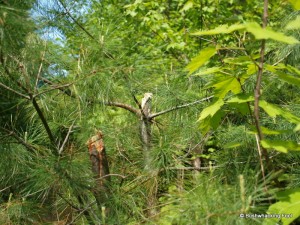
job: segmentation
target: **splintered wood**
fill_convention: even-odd
[[[99,181],[100,186],[104,185],[105,180],[109,180],[109,176],[107,176],[109,173],[109,167],[106,155],[105,148],[103,140],[103,135],[101,131],[97,131],[97,135],[91,137],[86,143],[88,146],[90,158],[92,165],[92,171],[94,172],[95,176]]]

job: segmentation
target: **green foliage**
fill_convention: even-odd
[[[170,186],[168,190],[168,195],[164,197],[161,197],[161,201],[167,202],[167,205],[163,206],[157,223],[162,224],[200,224],[204,223],[213,224],[259,224],[259,221],[242,219],[238,215],[249,212],[251,202],[256,200],[259,195],[260,190],[253,192],[250,182],[245,185],[245,181],[242,175],[237,180],[236,186],[230,185],[220,185],[219,181],[212,176],[202,175],[198,175],[195,179],[195,188],[191,191],[180,191],[174,186]],[[217,204],[220,207],[216,207]],[[249,181],[248,176],[247,179]]]
[[[270,214],[275,214],[280,215],[279,219],[274,218],[270,219],[265,219],[263,223],[264,224],[273,224],[279,222],[280,222],[285,225],[286,225],[290,224],[300,216],[299,203],[300,205],[300,190],[298,189],[291,189],[293,190],[288,190],[276,193],[276,197],[279,201],[278,202],[270,206],[267,212]]]
[[[206,35],[227,34],[231,33],[238,30],[242,31],[246,31],[252,33],[257,40],[266,39],[271,39],[276,41],[283,42],[289,44],[294,44],[299,43],[299,41],[293,37],[290,37],[283,34],[279,32],[276,32],[269,28],[265,29],[261,28],[262,27],[258,24],[253,22],[254,23],[236,24],[230,26],[226,25],[222,25],[212,30],[196,32],[192,34],[194,35],[201,36]]]
[[[190,74],[194,72],[200,67],[206,63],[210,58],[216,54],[217,50],[216,48],[209,47],[207,48],[202,50],[198,56],[192,59],[191,63],[186,67]],[[210,72],[212,72],[211,70]]]
[[[295,0],[289,0],[289,1],[297,11],[298,10],[300,9],[300,5],[299,1]]]
[[[298,208],[292,206],[299,201],[299,158],[298,154],[300,122],[299,107],[299,64],[297,57],[299,19],[286,1],[274,0],[269,5],[269,25],[265,30],[260,26],[263,9],[262,2],[233,0],[229,1],[168,1],[123,1],[94,0],[90,1],[57,1],[53,4],[38,2],[32,15],[29,11],[35,2],[5,1],[0,2],[0,155],[0,224],[7,224],[100,224],[259,224],[263,220],[238,218],[240,213],[294,213],[293,222],[299,216]],[[97,186],[103,177],[96,180],[92,172],[86,142],[96,131],[102,130],[110,169],[110,181],[107,189],[100,190],[106,201],[97,197]],[[261,177],[262,164],[258,161],[257,144],[255,136],[258,132],[253,121],[254,91],[256,75],[261,66],[261,40],[266,40],[260,101],[260,128],[265,137],[261,141],[262,147],[266,148],[272,157],[271,165],[284,175],[270,171],[267,165],[266,177]],[[140,130],[140,102],[146,92],[153,93],[151,115],[170,110],[148,121],[151,126],[150,160],[151,164],[149,172],[143,169],[145,160]],[[45,32],[52,31],[57,41],[45,36]],[[294,188],[289,192],[277,192],[278,188]],[[291,219],[282,219],[283,224],[293,223]],[[271,204],[273,193],[279,201]],[[291,14],[282,24],[283,15]],[[294,7],[298,8],[296,1],[290,1]]]

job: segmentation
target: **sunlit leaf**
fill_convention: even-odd
[[[187,1],[183,7],[180,11],[183,12],[183,11],[187,11],[192,8],[194,3],[192,2],[194,1]]]
[[[231,142],[226,144],[222,147],[225,149],[235,148],[240,146],[243,144],[239,142]]]
[[[300,27],[300,16],[297,16],[296,19],[295,19],[291,21],[286,25],[285,29],[290,30],[295,29],[299,29]]]
[[[289,0],[289,1],[292,5],[294,8],[294,9],[299,10],[300,10],[300,1],[298,0]]]
[[[272,130],[268,128],[261,126],[261,131],[262,129],[263,134],[270,135],[277,135],[287,133],[292,132],[292,130]]]
[[[215,102],[214,102],[209,106],[203,109],[203,110],[200,115],[199,120],[202,120],[209,116],[211,116],[211,117],[224,105],[224,101],[221,99],[219,99]]]
[[[241,30],[245,30],[251,33],[255,36],[255,38],[259,40],[264,39],[271,39],[276,41],[283,42],[289,44],[295,44],[300,42],[292,36],[286,36],[285,34],[278,32],[274,31],[270,28],[263,29],[258,23],[252,22],[251,23],[239,24],[235,24],[230,26],[226,25],[222,25],[214,29],[206,31],[199,31],[191,34],[193,35],[202,36],[206,35],[227,34],[231,33],[234,31]]]
[[[240,93],[241,91],[241,86],[237,79],[235,77],[229,76],[222,76],[221,79],[218,80],[211,85],[211,87],[215,87],[215,96],[217,97],[224,98],[226,94],[230,91],[231,91],[236,94]]]
[[[254,97],[252,93],[251,94],[247,94],[241,93],[243,94],[239,94],[234,96],[227,101],[227,103],[243,103],[247,102],[254,101]]]
[[[296,124],[300,123],[300,118],[294,115],[288,111],[278,107],[279,106],[274,105],[263,100],[262,99],[259,103],[259,106],[264,109],[265,112],[270,116],[274,118],[278,116],[282,116],[284,118],[288,121],[292,123],[296,123]]]
[[[266,69],[276,75],[282,80],[286,82],[291,84],[300,86],[300,78],[290,75],[285,72],[283,72],[277,69],[287,69],[294,73],[294,72],[298,72],[296,68],[292,67],[288,68],[287,66],[280,66],[282,65],[276,66],[266,64],[265,67]],[[293,70],[290,69],[293,68]]]
[[[245,29],[245,24],[235,24],[230,26],[226,25],[223,25],[219,26],[216,28],[211,30],[203,31],[199,31],[191,34],[191,35],[202,36],[207,35],[224,34],[228,34],[234,31],[239,30]]]
[[[300,76],[300,70],[290,65],[286,65],[288,66],[282,65],[285,66],[286,69],[287,68],[291,73],[295,73],[293,74]]]
[[[254,64],[249,64],[247,67],[247,73],[249,76],[255,73],[257,73],[258,69],[257,71],[257,66]]]
[[[280,152],[286,153],[290,150],[291,151],[300,151],[300,145],[296,142],[289,141],[277,140],[272,140],[262,139],[261,142],[262,146],[267,149],[274,149]]]
[[[229,64],[242,65],[248,64],[251,63],[251,58],[248,56],[239,56],[241,57],[229,58],[224,59],[224,62]]]
[[[255,23],[247,23],[246,26],[246,30],[254,35],[256,39],[260,40],[261,39],[270,39],[281,42],[289,44],[295,44],[300,42],[292,36],[286,36],[285,34],[278,32],[274,31],[270,28],[263,29],[259,24]]]
[[[225,113],[221,110],[219,110],[212,116],[208,116],[204,119],[200,121],[200,123],[199,127],[203,135],[207,134],[208,131],[209,133],[209,130],[213,129],[213,130],[217,129]]]
[[[219,67],[211,67],[213,68],[209,68],[198,71],[195,75],[194,73],[194,76],[199,76],[211,74],[215,73],[220,71],[222,69]]]
[[[288,225],[290,224],[300,216],[300,188],[289,190],[288,190],[280,192],[276,194],[276,197],[279,201],[271,205],[270,206],[267,212],[270,215],[278,215],[281,217],[279,218],[268,218],[264,219],[263,224],[264,225],[268,225],[279,224]]]
[[[300,122],[294,129],[295,132],[300,130]]]
[[[210,58],[216,54],[217,50],[215,47],[209,47],[200,51],[199,55],[192,59],[192,61],[188,64],[186,68],[189,72],[189,74],[193,73],[194,72],[200,67],[206,63]]]
[[[288,83],[295,85],[300,86],[300,78],[298,78],[288,74],[286,74],[282,72],[276,71],[278,72],[273,73],[276,75],[282,80]]]

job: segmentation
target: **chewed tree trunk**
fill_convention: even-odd
[[[157,202],[156,198],[157,192],[156,175],[154,175],[155,171],[151,167],[152,158],[151,151],[151,128],[152,124],[151,117],[151,103],[153,95],[152,93],[145,93],[143,98],[141,104],[142,113],[140,121],[141,121],[140,130],[140,136],[142,141],[144,160],[144,169],[147,174],[152,177],[148,182],[146,185],[148,190],[147,203],[147,210],[146,210],[149,217],[151,217],[157,214],[157,212],[156,208]]]
[[[109,167],[108,160],[107,160],[105,148],[103,140],[103,135],[101,131],[98,131],[96,135],[90,138],[87,143],[89,151],[90,158],[92,165],[92,170],[94,174],[96,179],[97,179],[95,191],[95,196],[99,205],[103,205],[107,199],[108,191],[108,183],[110,180],[109,171]]]
[[[149,120],[151,113],[151,102],[153,94],[151,93],[145,93],[141,103],[142,111],[141,119],[140,132],[140,136],[142,141],[144,158],[144,167],[145,171],[150,169],[151,161],[151,153],[150,155],[151,147],[151,127],[152,123],[150,119]]]

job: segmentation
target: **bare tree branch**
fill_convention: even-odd
[[[62,152],[64,148],[64,147],[67,142],[69,138],[70,133],[71,133],[74,126],[74,124],[76,120],[77,119],[75,119],[70,127],[69,126],[68,132],[60,148],[59,149],[58,153],[60,156]]]
[[[45,49],[42,56],[41,61],[38,72],[36,76],[35,86],[34,89],[34,93],[38,92],[37,91],[38,84],[39,78],[40,77],[43,65],[43,63],[46,51],[46,46],[45,44]]]
[[[20,96],[21,97],[25,98],[29,100],[30,98],[30,97],[19,92],[7,86],[0,82],[0,86],[11,92],[12,92]]]
[[[104,102],[103,104],[108,106],[112,106],[122,108],[127,110],[138,116],[142,115],[141,114],[139,110],[135,108],[130,105],[122,103],[114,102]]]
[[[199,100],[189,103],[174,107],[171,108],[157,113],[155,113],[149,116],[149,119],[152,119],[156,117],[170,112],[178,109],[189,107],[189,106],[198,104],[204,101],[206,101],[214,97],[215,96],[212,96]]]

